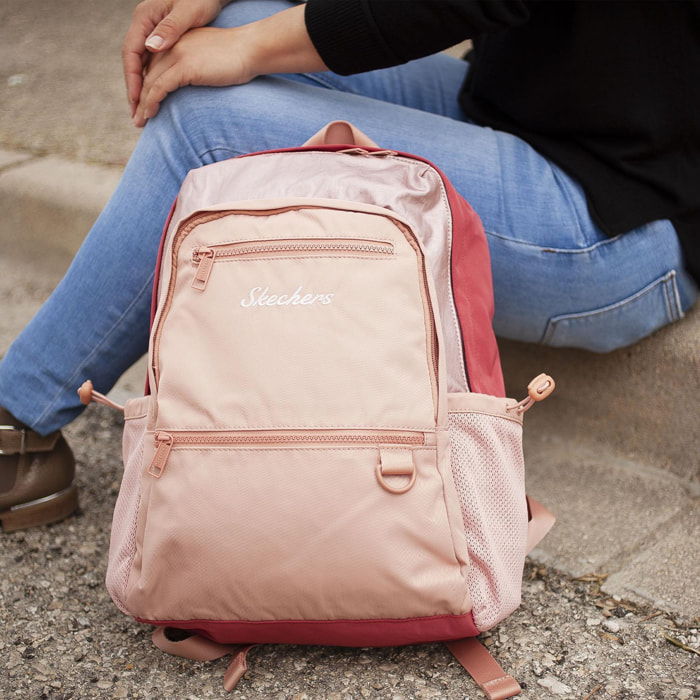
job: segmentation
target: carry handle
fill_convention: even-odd
[[[329,123],[302,145],[307,146],[342,145],[352,145],[360,147],[379,148],[379,146],[365,134],[349,122],[341,120],[337,120]]]
[[[528,555],[536,545],[540,542],[553,526],[556,518],[550,511],[537,501],[529,496],[526,496],[528,511],[528,522],[526,552]]]

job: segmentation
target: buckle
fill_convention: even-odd
[[[18,428],[15,426],[4,425],[0,425],[0,431],[10,431],[19,432],[21,435],[19,454],[25,454],[26,450],[26,432],[27,432],[25,428]],[[7,452],[1,449],[0,450],[0,455],[17,454],[17,452]]]

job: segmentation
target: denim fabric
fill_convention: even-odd
[[[500,336],[530,342],[607,351],[628,345],[682,316],[697,298],[698,290],[683,268],[682,256],[675,232],[669,221],[656,221],[622,236],[607,238],[591,220],[582,190],[574,180],[515,136],[468,123],[455,99],[469,65],[443,54],[390,69],[346,77],[326,73],[261,77],[246,85],[227,88],[187,87],[166,98],[157,117],[148,123],[113,197],[93,227],[61,284],[12,346],[0,364],[0,404],[38,431],[46,434],[71,421],[81,410],[75,388],[90,377],[99,391],[108,392],[120,375],[147,350],[151,287],[158,246],[164,222],[184,176],[192,168],[249,152],[298,145],[332,119],[348,119],[383,147],[415,153],[434,162],[480,214],[489,240],[496,301],[495,330]],[[289,5],[281,0],[240,0],[225,7],[215,24],[225,26],[244,23]]]

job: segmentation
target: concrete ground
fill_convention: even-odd
[[[487,637],[501,662],[527,684],[524,697],[700,698],[700,508],[700,414],[696,403],[700,387],[700,315],[697,310],[680,323],[627,350],[604,357],[504,342],[501,347],[509,393],[520,398],[529,378],[545,370],[559,381],[555,396],[526,415],[528,490],[558,515],[557,525],[530,559],[522,608]],[[48,294],[113,189],[138,135],[129,120],[121,77],[119,49],[133,3],[71,0],[52,6],[40,0],[7,0],[0,8],[0,277],[0,355]],[[1,697],[44,698],[117,697],[178,698],[219,697],[223,663],[195,664],[166,657],[151,648],[145,631],[113,608],[102,585],[112,509],[120,478],[120,425],[107,410],[92,408],[67,430],[78,458],[83,514],[55,526],[3,536],[0,554],[0,685]],[[254,698],[364,698],[480,697],[478,692],[438,645],[398,650],[358,651],[272,647],[253,652],[254,667],[234,696]],[[141,393],[144,369],[139,365],[114,389],[119,398]]]

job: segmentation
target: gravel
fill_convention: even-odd
[[[71,698],[262,698],[297,700],[359,698],[398,700],[412,698],[476,698],[484,696],[440,644],[381,649],[349,649],[291,646],[260,646],[249,655],[249,671],[231,696],[220,686],[227,661],[199,663],[167,656],[151,646],[149,629],[124,616],[113,605],[103,585],[112,512],[121,476],[119,415],[103,407],[92,407],[66,431],[78,457],[82,512],[57,525],[3,535],[0,555],[0,697],[64,700]],[[526,565],[522,608],[481,639],[505,668],[523,684],[522,698],[700,698],[700,619],[683,623],[662,611],[642,608],[601,594],[601,579],[571,580],[551,569]]]

